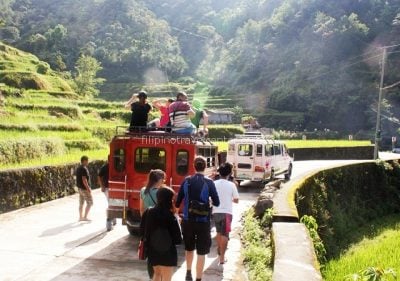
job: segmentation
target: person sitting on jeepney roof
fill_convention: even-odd
[[[172,132],[180,134],[192,134],[195,128],[190,119],[192,117],[196,114],[195,113],[187,101],[188,98],[186,92],[179,92],[177,95],[177,100],[169,106],[169,116],[172,127]]]
[[[205,110],[203,108],[202,110],[202,105],[200,101],[196,99],[192,101],[192,107],[194,110],[195,114],[191,119],[192,124],[196,127],[198,136],[206,136],[208,133],[208,128],[207,130],[208,122],[208,116]],[[203,129],[199,131],[200,125],[200,123],[203,118]]]
[[[138,93],[133,95],[128,102],[125,103],[125,108],[131,109],[132,113],[129,131],[137,131],[146,130],[147,127],[148,115],[152,108],[150,104],[147,103],[147,94],[145,91],[141,91]]]
[[[175,101],[172,99],[167,99],[164,98],[160,99],[156,99],[152,101],[152,103],[153,107],[159,110],[161,114],[161,118],[156,121],[158,121],[156,125],[160,128],[164,128],[167,127],[170,121],[169,118],[169,106]]]

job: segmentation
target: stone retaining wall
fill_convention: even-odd
[[[48,166],[0,171],[0,213],[2,213],[63,197],[75,193],[75,180],[73,174],[78,165],[77,163],[58,166]],[[97,181],[97,171],[105,161],[94,161],[89,164],[89,168],[91,179],[91,184],[92,188],[98,188]]]

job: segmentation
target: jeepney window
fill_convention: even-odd
[[[147,173],[151,171],[149,170],[156,169],[160,169],[164,171],[166,170],[166,153],[164,149],[156,148],[137,148],[135,154],[135,170],[140,173]]]
[[[274,155],[274,150],[273,145],[269,144],[265,145],[265,156],[270,156]]]
[[[277,145],[274,145],[274,154],[276,155],[280,155],[281,153],[281,146],[279,144],[275,144]]]
[[[214,167],[216,164],[216,148],[214,147],[201,147],[197,149],[197,155],[202,156],[206,159],[207,163],[207,168],[212,167]]]
[[[179,150],[177,151],[176,160],[176,168],[177,174],[183,176],[187,175],[189,168],[189,164],[188,158],[189,160],[189,155],[188,151],[184,150]]]
[[[257,144],[256,149],[256,155],[258,156],[262,156],[263,152],[263,148],[262,144]]]
[[[253,154],[253,145],[249,144],[239,144],[238,149],[238,155],[241,156],[252,156]]]
[[[123,172],[125,169],[125,153],[124,149],[120,148],[115,150],[114,151],[113,160],[114,164],[114,167],[115,171],[119,172]]]

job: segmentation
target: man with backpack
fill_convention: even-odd
[[[210,220],[211,211],[210,204],[210,197],[213,206],[219,206],[220,202],[216,188],[213,181],[205,176],[204,173],[207,163],[203,157],[196,157],[194,160],[194,166],[196,174],[185,179],[180,188],[175,205],[178,209],[183,200],[184,205],[183,214],[184,214],[182,226],[185,249],[186,263],[187,265],[186,280],[190,281],[193,280],[191,271],[194,254],[195,248],[197,252],[196,281],[200,281],[202,277],[205,261],[205,255],[210,252],[211,243]]]

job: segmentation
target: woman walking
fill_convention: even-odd
[[[173,270],[177,265],[177,252],[176,245],[182,243],[182,233],[177,218],[174,213],[173,200],[175,193],[171,188],[163,187],[157,191],[157,203],[154,208],[150,208],[143,214],[141,226],[141,230],[143,237],[147,244],[148,262],[152,265],[154,270],[153,281],[170,281],[172,278]]]
[[[140,213],[142,216],[146,209],[153,207],[156,205],[156,196],[158,189],[162,186],[163,186],[165,178],[165,172],[159,169],[155,169],[157,170],[151,170],[148,176],[148,180],[146,186],[141,189],[140,194]]]
[[[157,202],[157,192],[160,187],[164,184],[165,176],[165,172],[159,169],[151,170],[148,176],[148,180],[146,186],[141,189],[140,194],[140,215],[143,216],[143,214],[147,209],[155,206]],[[150,279],[152,279],[154,273],[153,268],[147,259],[147,268]]]

